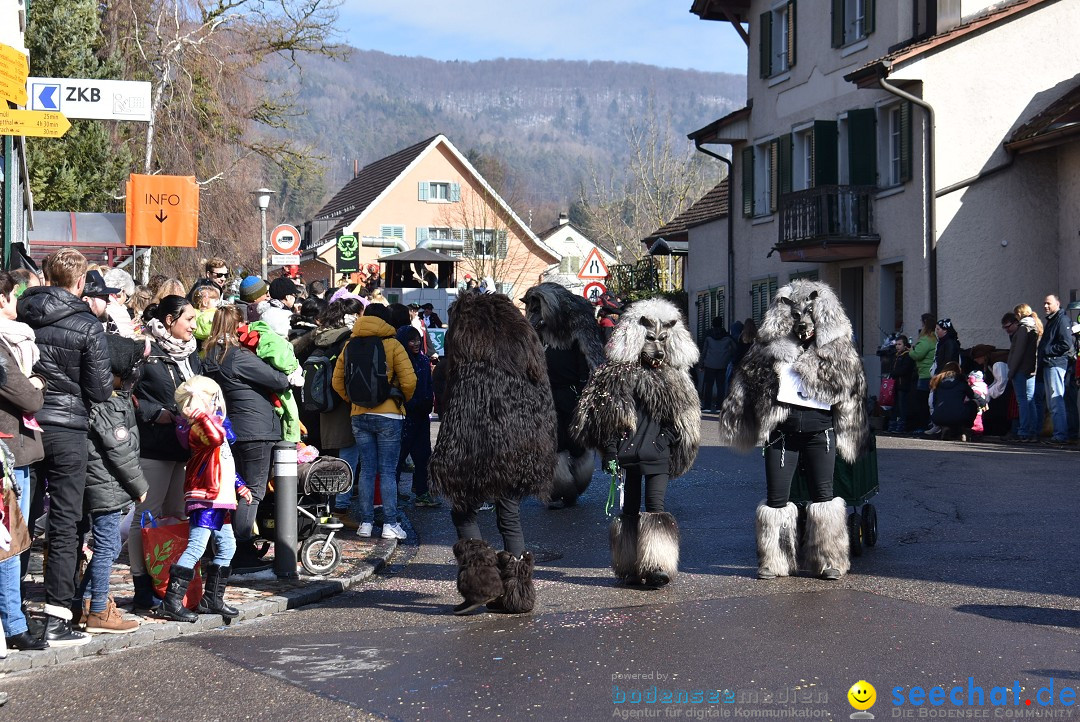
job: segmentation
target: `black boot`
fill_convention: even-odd
[[[155,595],[152,577],[149,574],[133,575],[132,580],[134,588],[133,610],[137,612],[146,612],[151,611],[157,608],[161,605],[161,600]]]
[[[183,601],[189,585],[194,576],[194,570],[174,564],[170,569],[170,575],[165,598],[158,611],[161,616],[175,621],[193,623],[197,621],[198,615],[184,607]]]
[[[231,575],[231,568],[210,564],[204,568],[206,575],[204,583],[204,593],[196,611],[200,614],[219,614],[226,619],[236,618],[240,614],[239,610],[229,605],[224,602],[224,595],[228,580]]]

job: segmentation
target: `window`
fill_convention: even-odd
[[[761,14],[760,21],[759,56],[761,77],[768,78],[785,72],[795,65],[796,36],[795,31],[795,0],[788,0]]]
[[[385,238],[392,238],[404,240],[404,233],[405,227],[401,225],[382,225],[380,228],[380,237]]]
[[[937,0],[915,0],[913,10],[913,18],[912,33],[913,39],[923,39],[931,36],[936,33],[937,23]]]
[[[697,341],[699,345],[703,342],[712,326],[713,318],[720,317],[722,325],[727,328],[726,309],[726,292],[724,286],[710,288],[699,292],[696,299],[697,313]]]
[[[776,294],[778,289],[777,284],[777,277],[772,276],[761,279],[752,282],[750,291],[751,297],[751,316],[759,327],[764,318],[764,315]]]
[[[416,227],[416,241],[419,243],[434,240],[451,240],[451,229],[444,227]]]
[[[495,232],[490,229],[473,229],[472,236],[473,256],[479,258],[491,258],[495,256]]]
[[[577,274],[581,269],[581,256],[572,255],[564,255],[560,262],[560,273],[565,274]]]
[[[791,189],[797,191],[825,185],[833,185],[837,183],[837,151],[838,129],[837,121],[813,121],[813,123],[794,132],[791,136]]]
[[[428,202],[458,202],[460,199],[460,184],[442,181],[422,181],[418,183],[418,200]]]
[[[790,191],[790,159],[791,135],[773,139],[745,149],[743,153],[743,170],[744,216],[751,217],[767,216],[775,212],[778,193]],[[787,163],[788,177],[786,182],[781,182],[778,166],[783,152]],[[786,147],[786,151],[781,151],[782,144]]]
[[[865,38],[874,31],[875,11],[875,0],[832,0],[832,47],[841,47],[850,45]]]
[[[879,145],[881,151],[880,166],[883,170],[881,181],[882,187],[892,187],[901,185],[911,179],[911,104],[906,101],[885,106],[879,109],[879,119],[882,135]]]
[[[814,129],[811,127],[792,134],[792,190],[804,190],[814,187]]]

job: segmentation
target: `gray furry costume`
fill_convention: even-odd
[[[533,564],[531,553],[525,551],[519,516],[519,502],[527,495],[547,496],[555,463],[555,414],[542,348],[536,333],[507,296],[500,294],[461,293],[451,308],[443,362],[446,386],[440,401],[441,428],[428,466],[432,490],[451,501],[451,514],[460,539],[481,540],[475,509],[491,498],[496,502],[497,522],[507,553],[495,556],[484,542],[454,548],[459,562],[458,588],[465,600],[454,613],[465,614],[487,603],[498,602],[502,610],[515,613],[531,611],[534,599],[531,580]],[[502,581],[502,596],[492,596],[490,582],[493,563]]]
[[[698,398],[687,371],[698,361],[698,350],[683,323],[679,309],[664,299],[649,299],[632,304],[622,316],[606,349],[608,361],[594,373],[579,402],[571,430],[582,445],[605,449],[605,466],[616,462],[626,470],[625,497],[621,515],[613,521],[609,530],[613,572],[625,582],[659,588],[676,576],[679,556],[679,537],[676,519],[663,509],[667,481],[689,471],[700,445],[700,414]],[[643,479],[645,486],[645,513],[640,513]]]
[[[548,501],[562,501],[564,506],[572,506],[591,481],[594,465],[594,456],[591,449],[577,443],[570,434],[570,427],[577,404],[592,372],[604,362],[604,351],[601,331],[595,319],[592,306],[582,297],[555,283],[542,283],[529,289],[522,300],[526,307],[526,317],[537,333],[543,345],[557,418],[557,458],[551,494]]]
[[[743,452],[760,445],[765,448],[767,496],[755,513],[760,579],[791,575],[797,568],[797,508],[789,500],[791,480],[801,458],[810,480],[811,493],[804,543],[804,564],[812,573],[826,579],[837,579],[850,569],[845,500],[832,494],[832,471],[836,453],[849,462],[855,462],[868,436],[865,407],[866,381],[862,363],[851,339],[853,329],[835,293],[824,283],[796,279],[780,289],[766,313],[755,342],[738,366],[720,416],[720,440]]]

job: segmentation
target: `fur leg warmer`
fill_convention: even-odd
[[[620,579],[625,579],[629,577],[637,577],[638,539],[638,517],[631,517],[624,520],[624,516],[616,516],[612,521],[609,528],[609,534],[612,560],[611,565],[615,576]]]
[[[850,544],[847,526],[847,507],[843,497],[834,497],[830,502],[810,503],[807,511],[805,545],[805,568],[815,575],[830,578],[831,574],[826,574],[826,570],[834,570],[841,575],[846,574],[850,568]]]
[[[501,551],[498,555],[498,564],[502,587],[502,594],[499,607],[502,611],[514,614],[531,612],[535,605],[536,596],[532,580],[534,565],[533,555],[527,551],[523,552],[521,558],[515,558],[509,552]]]
[[[798,511],[796,505],[790,501],[785,507],[779,509],[770,507],[763,501],[756,509],[756,530],[758,563],[758,578],[768,579],[778,576],[789,576],[797,570],[796,550],[797,544],[797,523]]]
[[[486,542],[476,539],[460,539],[452,548],[458,564],[457,589],[465,601],[455,608],[455,614],[464,614],[497,598],[503,593],[503,586],[498,567],[496,553]]]
[[[661,584],[674,579],[677,573],[679,558],[679,530],[675,518],[669,512],[645,512],[640,515],[638,546],[638,570],[647,581],[659,575],[666,578]]]

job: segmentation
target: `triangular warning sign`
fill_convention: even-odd
[[[586,258],[578,274],[579,279],[586,280],[594,279],[599,280],[607,279],[608,273],[608,269],[597,248],[594,247]]]

